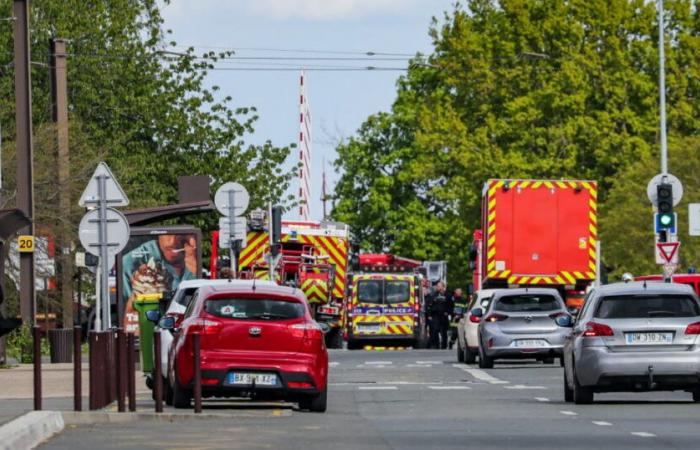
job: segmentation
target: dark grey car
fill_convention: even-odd
[[[600,287],[590,293],[575,323],[568,323],[566,318],[559,319],[559,324],[573,326],[573,330],[564,347],[565,378],[564,383],[565,400],[581,404],[592,403],[595,392],[669,390],[684,390],[692,393],[694,401],[700,401],[700,303],[690,286],[678,284],[653,282],[637,282],[612,284]]]
[[[479,366],[483,368],[492,368],[495,359],[531,358],[538,359],[551,364],[561,353],[565,338],[570,333],[570,329],[557,325],[556,318],[570,316],[558,291],[554,289],[538,288],[511,289],[497,290],[486,309],[476,308],[472,309],[472,315],[481,318],[478,331],[479,341]]]

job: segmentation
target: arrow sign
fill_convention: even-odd
[[[678,264],[679,258],[679,252],[680,242],[667,242],[663,243],[656,243],[657,252],[656,257],[657,263],[662,264]]]
[[[127,206],[129,201],[126,195],[109,168],[106,163],[100,162],[97,167],[80,198],[79,203],[80,207],[94,207],[98,205],[101,200],[104,200],[108,206]],[[104,178],[104,192],[100,192],[100,179]]]

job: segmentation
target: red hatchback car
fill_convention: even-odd
[[[200,335],[200,362],[202,378],[202,396],[207,397],[228,397],[239,396],[260,399],[281,399],[299,403],[299,408],[317,412],[325,412],[327,403],[328,356],[321,327],[312,319],[306,298],[301,290],[280,286],[261,285],[254,288],[230,285],[201,286],[190,303],[175,334],[175,339],[170,350],[168,375],[173,405],[177,408],[190,407],[194,374],[192,335],[197,331]],[[174,319],[161,321],[161,326],[175,327]]]

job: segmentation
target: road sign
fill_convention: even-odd
[[[680,242],[657,242],[656,247],[656,260],[657,264],[679,264],[679,252]]]
[[[217,191],[214,198],[214,202],[219,212],[225,216],[238,216],[243,214],[247,210],[249,203],[249,195],[246,189],[240,184],[233,182],[227,182],[220,187]]]
[[[129,238],[130,229],[127,220],[121,212],[111,208],[106,208],[106,234],[104,241],[107,247],[107,258],[111,259],[125,247]],[[100,233],[100,213],[99,209],[94,209],[85,214],[81,220],[79,228],[79,239],[86,251],[96,256],[100,256],[100,248],[102,243]]]
[[[676,235],[677,233],[677,226],[678,220],[677,213],[674,213],[674,219],[673,224],[670,228],[663,225],[660,221],[660,216],[658,213],[654,213],[654,230],[655,234],[659,234],[662,230],[666,230],[669,234]]]
[[[34,241],[34,236],[30,235],[19,235],[18,238],[18,251],[21,253],[33,253],[35,248]]]
[[[689,236],[700,236],[700,203],[692,203],[688,205],[689,229]]]
[[[648,184],[647,189],[647,194],[652,205],[656,206],[657,202],[657,185],[661,184],[663,181],[672,185],[673,193],[673,205],[676,207],[681,200],[683,195],[683,186],[679,179],[670,173],[665,175],[665,181],[663,174],[659,174],[653,177]]]
[[[128,198],[108,167],[105,162],[100,162],[95,170],[84,191],[80,198],[79,203],[80,207],[97,207],[100,201],[104,198],[108,206],[127,206],[129,202]],[[100,179],[104,179],[104,185],[100,187]]]
[[[231,228],[233,224],[233,240],[237,240],[241,241],[241,248],[245,247],[247,242],[246,238],[247,232],[247,222],[245,217],[235,217],[232,225],[230,217],[220,217],[219,222],[219,246],[222,248],[230,248],[231,234]]]

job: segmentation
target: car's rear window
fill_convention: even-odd
[[[197,288],[188,288],[179,291],[176,295],[175,302],[185,307],[189,306],[189,304],[195,292],[196,292]]]
[[[408,281],[386,281],[385,290],[386,290],[385,297],[385,303],[390,304],[407,303],[410,299],[410,285]]]
[[[531,295],[506,296],[498,299],[494,307],[495,310],[506,312],[542,312],[555,310],[561,308],[561,305],[557,298],[551,295]]]
[[[603,297],[600,301],[596,312],[595,317],[606,319],[635,318],[674,317],[694,317],[700,315],[700,308],[697,301],[691,296],[677,295],[631,295],[629,296],[611,296]]]
[[[223,298],[206,300],[204,307],[206,312],[215,316],[229,319],[248,320],[260,319],[265,320],[286,320],[300,318],[304,316],[304,305],[296,302],[272,299]]]

